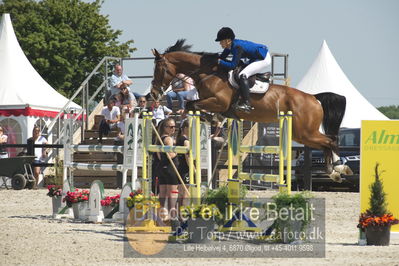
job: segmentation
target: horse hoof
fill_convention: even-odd
[[[335,167],[334,165],[334,170],[341,174],[348,175],[353,175],[353,171],[351,169],[348,165],[336,165]]]
[[[338,183],[342,183],[342,178],[340,173],[335,171],[332,171],[334,172],[329,175],[329,176],[333,181]]]

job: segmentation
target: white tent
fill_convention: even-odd
[[[30,63],[21,48],[19,44],[13,29],[9,14],[3,14],[1,19],[0,28],[0,124],[5,127],[11,143],[26,143],[26,139],[31,136],[32,129],[35,123],[40,120],[42,124],[49,124],[51,119],[55,117],[68,101],[68,99],[61,95],[48,84],[37,72]],[[71,107],[81,108],[72,102]]]
[[[353,85],[344,73],[336,61],[325,41],[324,40],[318,55],[306,74],[302,79],[297,86],[298,89],[310,94],[315,94],[325,92],[333,92],[345,96],[347,102],[345,115],[341,127],[356,128],[360,128],[361,124],[361,120],[388,120],[388,118],[380,112],[362,96],[359,92]]]

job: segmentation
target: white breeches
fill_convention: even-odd
[[[256,74],[261,73],[265,73],[267,72],[267,68],[271,65],[271,57],[269,52],[268,52],[264,60],[254,62],[250,64],[246,67],[240,72],[239,76],[244,75],[248,78],[249,77]]]

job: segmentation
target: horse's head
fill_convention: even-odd
[[[152,83],[151,92],[151,96],[155,99],[160,99],[162,96],[165,90],[170,84],[172,80],[177,74],[174,66],[169,62],[164,54],[160,54],[156,49],[152,49],[152,52],[155,57],[155,65],[153,78]]]

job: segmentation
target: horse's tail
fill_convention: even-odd
[[[323,127],[326,135],[330,136],[335,143],[338,138],[339,129],[345,113],[346,105],[346,99],[344,96],[333,93],[328,92],[326,93],[321,93],[314,95],[319,102],[320,100],[323,110],[324,114],[323,121]]]

